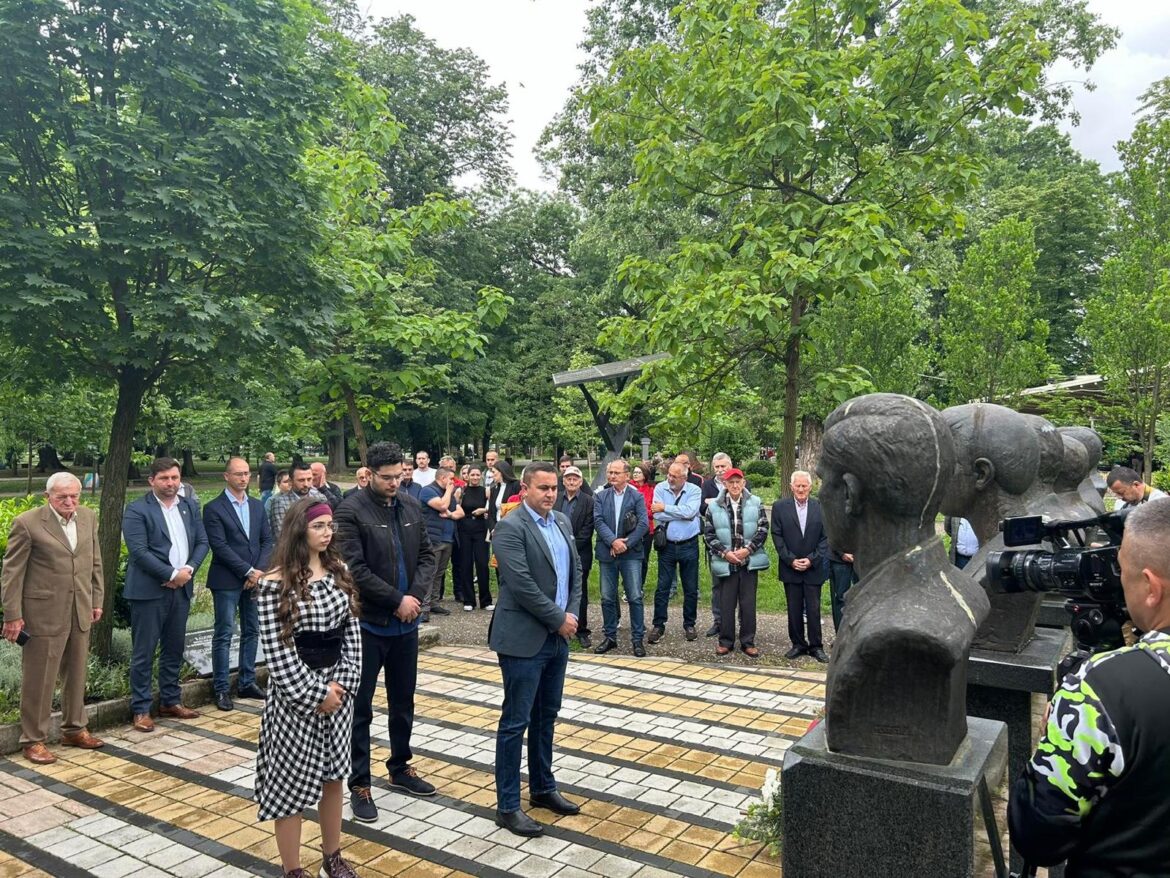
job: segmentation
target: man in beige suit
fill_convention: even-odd
[[[102,570],[96,513],[79,505],[81,484],[71,473],[59,472],[49,478],[46,488],[47,505],[19,515],[13,522],[0,576],[0,591],[4,612],[3,637],[15,643],[23,631],[27,636],[22,662],[21,739],[25,756],[34,763],[48,764],[57,760],[44,744],[49,732],[52,695],[59,674],[62,681],[62,743],[92,750],[104,744],[88,731],[84,704],[87,661],[91,624],[101,619],[103,592]]]

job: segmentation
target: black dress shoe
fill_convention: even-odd
[[[450,615],[450,611],[444,607],[439,604],[435,604],[431,606],[430,613],[437,615]]]
[[[592,640],[589,633],[582,633],[577,636],[578,641],[583,649],[588,649],[592,647]]]
[[[605,637],[594,650],[595,654],[604,654],[618,647],[617,641],[607,637]]]
[[[495,817],[495,824],[517,835],[527,837],[534,837],[542,835],[545,828],[526,814],[521,809],[513,812],[503,812],[497,811]]]
[[[215,698],[215,702],[218,709],[222,711],[232,711],[234,708],[234,704],[230,697],[229,693],[225,691],[226,692],[217,692]]]
[[[665,634],[664,626],[659,626],[655,625],[651,630],[646,638],[647,642],[653,645],[659,643]]]
[[[805,647],[798,646],[794,646],[786,652],[784,657],[787,659],[792,660],[799,658],[807,654],[807,651]]]
[[[576,804],[562,796],[559,792],[555,790],[549,793],[539,794],[532,794],[528,797],[531,806],[544,808],[560,815],[570,816],[580,813],[580,807]]]
[[[705,633],[705,637],[713,637],[718,635],[720,631],[720,626],[717,624],[713,624]]]
[[[633,654],[637,657],[646,657],[646,650],[642,641],[633,641]]]
[[[821,663],[829,663],[829,657],[821,647],[814,647],[810,649],[809,654],[817,661]]]
[[[692,626],[684,628],[685,639],[688,641],[693,641],[697,639],[697,633],[696,629]]]
[[[266,700],[266,692],[260,688],[257,684],[253,683],[238,688],[237,697],[260,700]]]

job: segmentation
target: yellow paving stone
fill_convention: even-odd
[[[603,822],[594,827],[590,834],[591,837],[601,839],[615,843],[621,843],[624,839],[635,831],[635,828],[621,823],[613,822]]]
[[[672,766],[675,762],[674,758],[654,752],[645,755],[639,760],[641,764],[657,768],[667,768]]]
[[[143,812],[152,816],[159,820],[170,823],[174,823],[176,819],[194,811],[195,809],[180,802],[168,802],[160,803],[160,804],[154,807],[144,807]]]
[[[713,848],[725,838],[725,833],[705,827],[691,825],[678,837],[682,840],[708,848]]]
[[[420,860],[413,865],[398,873],[399,878],[445,878],[451,874],[453,870],[444,866],[426,861]]]
[[[267,833],[267,838],[252,845],[244,849],[245,852],[264,860],[271,862],[279,862],[279,851],[274,837],[271,833]]]
[[[243,826],[236,831],[219,839],[221,843],[233,849],[240,850],[272,838],[271,832],[266,832],[254,826]]]
[[[626,838],[624,842],[625,846],[633,850],[643,851],[650,853],[658,853],[671,842],[671,838],[643,830],[636,831]]]
[[[650,821],[645,824],[643,828],[647,831],[672,838],[678,837],[691,825],[689,824],[672,818],[668,818],[661,815],[656,815]]]
[[[595,800],[589,800],[581,805],[581,812],[586,814],[603,820],[608,819],[610,815],[619,810],[619,806],[606,802]]]
[[[712,851],[699,861],[698,866],[723,875],[734,876],[743,870],[748,865],[745,860],[720,851]]]
[[[363,839],[358,839],[352,843],[344,845],[343,850],[344,857],[354,863],[363,864],[379,857],[387,851],[386,845],[374,841]]]
[[[217,819],[217,815],[202,809],[194,808],[188,812],[169,821],[180,828],[193,829],[196,827],[202,827]]]
[[[637,828],[643,827],[650,819],[652,815],[638,809],[629,807],[621,807],[609,816],[608,820],[619,822]]]
[[[460,799],[464,799],[481,789],[468,784],[457,782],[448,782],[441,785],[441,791],[443,795],[453,798]]]
[[[594,828],[601,822],[598,818],[582,814],[560,816],[554,824],[557,828],[587,834],[591,833]]]
[[[732,834],[728,834],[716,845],[716,849],[721,851],[748,859],[753,858],[765,848],[762,843],[738,838]]]
[[[693,865],[697,864],[701,859],[709,853],[708,849],[682,841],[674,840],[661,850],[661,854],[675,860]]]
[[[488,807],[495,808],[497,803],[495,792],[484,789],[479,789],[464,800],[471,804],[483,807]]]
[[[760,861],[755,861],[746,865],[738,874],[738,878],[776,878],[779,874],[779,864]]]

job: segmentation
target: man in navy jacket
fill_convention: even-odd
[[[144,733],[155,730],[149,713],[152,701],[152,670],[155,653],[161,645],[159,660],[160,715],[189,720],[199,714],[181,704],[179,681],[187,620],[194,589],[194,575],[208,553],[208,541],[195,499],[178,495],[181,482],[179,463],[166,457],[153,460],[148,480],[152,490],[126,507],[123,517],[123,536],[130,555],[123,592],[131,608],[132,650],[130,674],[133,726]]]
[[[792,474],[790,481],[792,496],[774,501],[771,518],[771,532],[779,558],[779,578],[784,584],[788,608],[788,629],[792,646],[785,657],[794,660],[806,654],[823,663],[827,663],[828,657],[823,648],[821,617],[821,589],[828,576],[828,544],[819,502],[810,496],[811,478],[807,472],[798,470]]]
[[[212,556],[207,583],[213,597],[215,614],[212,648],[213,681],[217,707],[222,710],[233,710],[230,694],[230,649],[237,609],[240,617],[241,637],[238,661],[238,697],[263,699],[266,695],[255,682],[255,666],[259,636],[259,623],[254,588],[268,566],[274,542],[262,502],[246,494],[251,475],[248,461],[234,456],[228,462],[223,476],[228,487],[204,506],[203,521]]]

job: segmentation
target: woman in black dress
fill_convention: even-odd
[[[361,645],[356,588],[334,545],[334,527],[330,505],[313,497],[290,506],[272,559],[275,566],[259,582],[257,600],[261,639],[271,680],[262,716],[256,767],[255,793],[260,821],[275,820],[275,834],[285,878],[308,878],[300,863],[302,811],[313,805],[318,809],[324,861],[318,875],[330,878],[356,878],[356,874],[341,856],[342,782],[349,775],[353,698],[360,681]]]
[[[474,610],[476,602],[476,582],[478,586],[479,607],[483,609],[494,609],[490,588],[489,557],[489,547],[487,542],[488,494],[482,483],[482,469],[477,465],[472,465],[468,471],[468,486],[464,488],[461,501],[465,516],[457,521],[457,536],[461,549],[460,559],[461,563],[460,579],[465,590],[461,597],[466,611]]]

